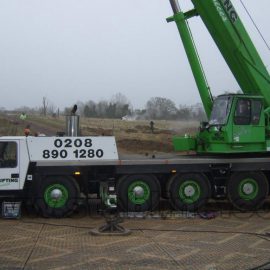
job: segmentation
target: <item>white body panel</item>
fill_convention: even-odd
[[[114,137],[32,137],[0,137],[0,146],[6,144],[12,143],[12,156],[3,161],[0,160],[0,190],[23,190],[26,179],[29,165],[30,162],[37,162],[37,164],[45,166],[49,164],[57,167],[57,163],[61,163],[61,166],[78,165],[81,163],[85,166],[95,164],[104,161],[118,161],[118,154],[115,139]]]
[[[118,160],[118,154],[114,137],[27,137],[27,141],[29,153],[30,161],[76,161],[81,160],[85,161],[89,161],[104,160]]]

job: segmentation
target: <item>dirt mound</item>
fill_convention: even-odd
[[[117,145],[119,148],[129,152],[139,153],[154,152],[163,152],[167,153],[173,151],[173,147],[171,143],[169,142],[161,142],[145,140],[131,139],[119,139],[121,140],[117,140]]]
[[[136,129],[143,132],[150,131],[151,131],[150,126],[148,125],[136,125],[135,128]]]
[[[154,132],[154,134],[163,134],[170,135],[174,135],[179,134],[175,131],[171,130],[159,129],[155,129]]]
[[[83,135],[88,136],[113,136],[113,131],[110,129],[96,128],[84,127],[82,130]]]
[[[128,133],[138,133],[138,130],[129,128],[130,129],[126,129],[125,132]]]

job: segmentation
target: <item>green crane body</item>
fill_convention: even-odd
[[[200,131],[195,137],[188,136],[182,137],[174,137],[173,142],[175,150],[180,151],[195,151],[199,153],[244,153],[265,152],[270,151],[270,76],[257,51],[230,0],[191,0],[195,8],[185,13],[181,11],[177,0],[170,0],[174,12],[173,16],[167,19],[168,22],[175,21],[181,37],[208,119],[208,123],[201,124]],[[222,95],[218,97],[213,101],[209,86],[208,86],[190,30],[187,21],[187,20],[195,16],[200,16],[216,44],[244,94],[234,94]]]

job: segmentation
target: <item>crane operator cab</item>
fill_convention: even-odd
[[[199,153],[228,153],[251,152],[263,152],[267,151],[266,131],[265,124],[266,126],[263,98],[258,96],[235,94],[236,95],[231,94],[227,95],[221,95],[214,100],[213,107],[208,123],[201,123],[200,132],[195,136],[175,137],[173,141],[176,151],[195,151]]]

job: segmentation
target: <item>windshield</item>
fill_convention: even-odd
[[[212,111],[209,123],[211,125],[222,125],[226,124],[228,115],[229,115],[231,104],[231,97],[225,96],[221,96],[223,97],[218,97],[214,102]]]

